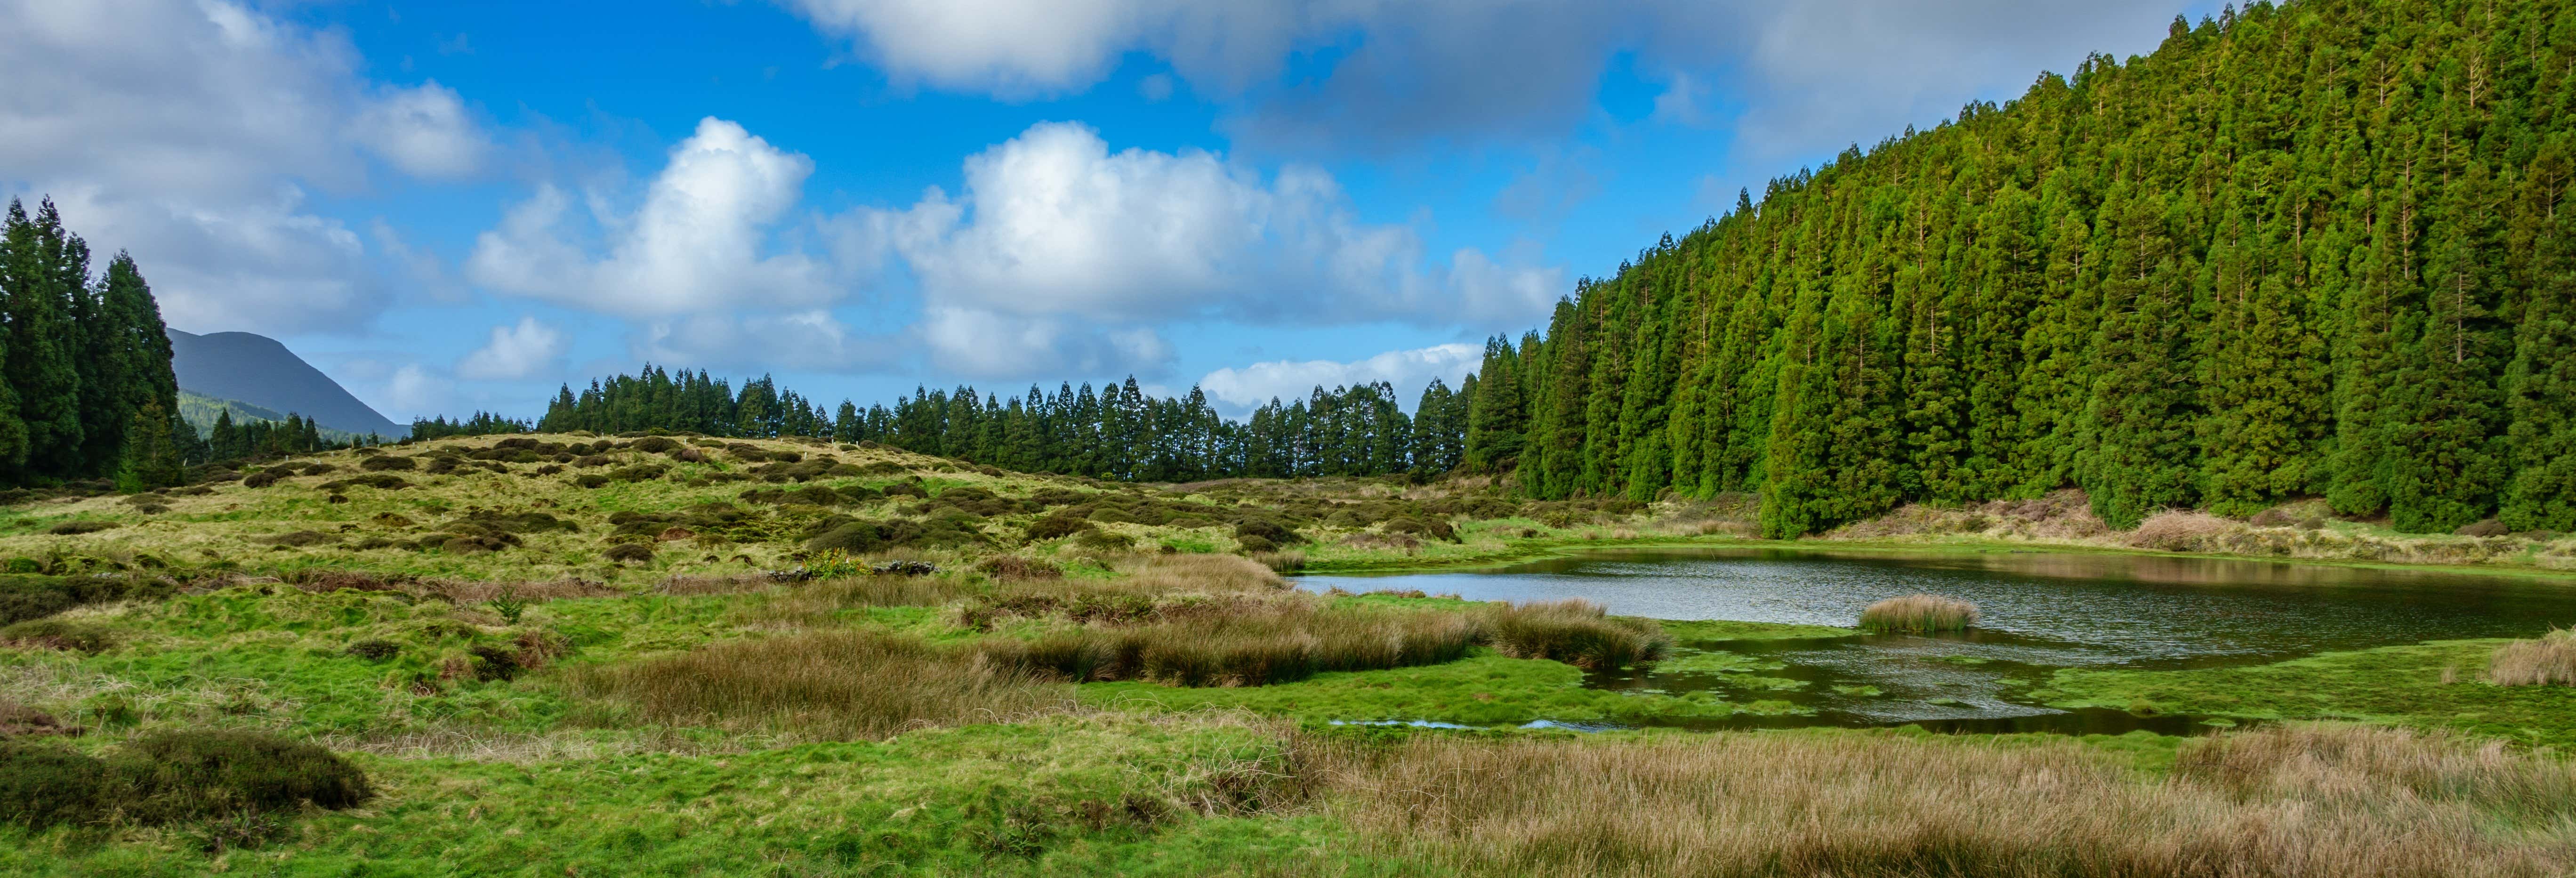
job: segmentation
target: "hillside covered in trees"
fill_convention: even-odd
[[[1815,532],[1915,501],[1951,504],[2082,487],[2103,519],[2127,527],[2158,507],[2200,507],[2239,516],[2297,496],[2323,496],[2346,515],[2387,516],[2401,531],[2445,531],[2496,515],[2511,529],[2576,530],[2576,217],[2565,201],[2576,165],[2576,17],[2565,0],[2302,0],[2253,6],[2192,26],[2178,18],[2157,52],[2126,64],[2095,56],[2068,77],[2044,75],[2018,101],[1965,106],[1957,119],[1780,180],[1678,240],[1667,238],[1560,304],[1544,335],[1490,344],[1466,440],[1469,467],[1514,471],[1532,495],[1759,492],[1769,535]]]
[[[846,399],[831,411],[766,377],[745,382],[739,391],[705,373],[648,368],[594,383],[578,394],[565,386],[534,428],[546,432],[663,429],[742,437],[823,436],[846,442],[870,441],[1022,471],[1158,481],[1191,481],[1210,478],[1374,475],[1447,472],[1463,461],[1467,396],[1436,380],[1426,388],[1410,417],[1398,406],[1395,389],[1384,383],[1315,390],[1305,399],[1265,404],[1240,423],[1220,416],[1195,386],[1186,396],[1159,399],[1143,392],[1133,378],[1101,388],[1064,384],[1051,394],[1036,386],[1007,400],[963,386],[951,391],[918,390],[910,397],[863,409]],[[458,425],[456,433],[486,432]]]
[[[2302,496],[2412,532],[2443,532],[2494,516],[2512,530],[2576,530],[2576,211],[2561,210],[2576,168],[2576,17],[2565,0],[2500,5],[2479,0],[2301,0],[2232,10],[2195,26],[2178,18],[2157,52],[2125,63],[2096,55],[2067,77],[2045,74],[2017,101],[1966,105],[1957,118],[1781,179],[1677,240],[1670,236],[1562,301],[1544,332],[1491,340],[1478,374],[1431,386],[1408,418],[1386,384],[1326,390],[1230,422],[1199,394],[1156,400],[1127,383],[998,398],[966,388],[834,411],[760,378],[735,390],[700,373],[653,370],[558,394],[539,430],[681,429],[720,435],[830,435],[1025,470],[1153,480],[1466,471],[1507,474],[1531,497],[1760,494],[1766,535],[1820,532],[1912,502],[1955,504],[2082,488],[2103,520],[2127,528],[2158,508],[2201,508],[2238,517]]]

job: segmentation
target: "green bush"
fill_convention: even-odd
[[[149,733],[131,742],[108,765],[133,787],[129,813],[146,822],[152,822],[294,810],[306,804],[333,809],[356,806],[375,794],[362,771],[324,748],[256,732],[236,730],[187,730]]]
[[[1247,515],[1236,522],[1235,533],[1238,540],[1255,537],[1265,540],[1275,546],[1299,544],[1305,540],[1293,528],[1278,520],[1257,515]]]
[[[0,627],[0,641],[93,654],[105,651],[114,645],[108,630],[98,626],[73,623],[55,619],[34,619]]]
[[[627,542],[609,546],[602,554],[607,560],[625,563],[645,563],[651,561],[655,554],[653,547],[641,543]]]
[[[1085,520],[1064,515],[1059,513],[1040,518],[1025,527],[1025,537],[1033,542],[1059,538],[1093,530],[1093,525]]]
[[[122,796],[106,762],[61,746],[0,739],[0,822],[40,829],[64,823],[89,823],[103,818]]]
[[[120,526],[117,522],[89,519],[59,522],[48,529],[49,534],[60,536],[88,534],[115,528]]]
[[[382,454],[368,458],[360,464],[360,468],[367,471],[412,470],[418,467],[417,462],[411,457]]]

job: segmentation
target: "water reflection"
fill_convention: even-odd
[[[1927,637],[1870,635],[1818,641],[1687,644],[1742,657],[1725,663],[1677,661],[1655,671],[1594,674],[1591,686],[1683,694],[1704,690],[1733,703],[1783,702],[1801,715],[1742,717],[1687,725],[1725,728],[1918,723],[1958,731],[2180,732],[2204,727],[2196,717],[2139,717],[2117,710],[2058,711],[2022,696],[2059,669],[2077,667],[2180,668],[2261,663],[2322,652],[2439,639],[2536,635],[2554,625],[2576,624],[2576,587],[2552,581],[2442,573],[2190,558],[2027,552],[1893,554],[1759,549],[1700,551],[1637,551],[1552,559],[1488,571],[1300,579],[1308,589],[1416,589],[1480,600],[1524,601],[1584,597],[1622,614],[1668,619],[1706,619],[1849,625],[1869,602],[1907,593],[1932,592],[1976,601],[1985,627],[1962,634]]]

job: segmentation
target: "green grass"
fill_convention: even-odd
[[[1481,648],[1469,658],[1440,665],[1377,671],[1321,674],[1301,682],[1259,687],[1225,688],[1186,688],[1137,683],[1095,683],[1079,687],[1083,703],[1131,710],[1176,711],[1229,708],[1314,721],[1435,721],[1477,726],[1517,725],[1543,719],[1564,722],[1632,722],[1662,718],[1723,717],[1745,712],[1782,712],[1783,705],[1728,702],[1707,693],[1678,696],[1622,693],[1582,687],[1583,671],[1554,661],[1508,658]]]
[[[139,831],[116,843],[68,829],[39,833],[0,829],[0,872],[15,875],[191,875],[224,869],[283,875],[846,874],[1207,874],[1290,857],[1365,874],[1389,870],[1357,857],[1332,824],[1312,818],[1259,818],[1229,812],[1227,784],[1279,759],[1276,739],[1255,726],[1100,716],[920,732],[880,744],[822,744],[708,756],[652,754],[529,763],[360,758],[384,796],[360,810],[308,818],[295,838],[272,848],[213,857],[189,848],[175,832]]]
[[[2448,728],[2540,746],[2576,748],[2576,688],[2557,686],[2497,686],[2481,679],[2488,658],[2505,639],[2443,641],[2325,654],[2260,666],[2168,671],[2108,670],[2062,670],[2030,695],[2058,707],[2104,707],[2137,711],[2206,714],[2255,719],[2341,719]]]

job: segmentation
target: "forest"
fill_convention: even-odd
[[[2103,520],[2127,528],[2157,508],[2199,508],[2239,517],[2295,497],[2326,497],[2338,512],[2415,532],[2444,532],[2494,516],[2512,530],[2576,530],[2576,211],[2561,212],[2571,181],[2576,39],[2566,3],[2320,0],[2232,9],[2194,27],[2178,17],[2158,51],[2125,64],[2096,55],[2067,77],[2044,75],[2017,101],[1964,106],[1955,119],[1779,180],[1677,240],[1669,236],[1560,303],[1544,334],[1490,344],[1467,431],[1467,466],[1509,472],[1534,497],[1758,492],[1769,536],[1821,531],[1908,503],[1954,504],[2082,487]]]
[[[1007,400],[963,386],[951,391],[917,389],[912,396],[862,409],[846,399],[833,412],[766,377],[745,382],[739,391],[705,373],[648,368],[596,382],[578,394],[565,386],[533,429],[545,432],[665,429],[738,437],[823,436],[846,442],[869,441],[1021,471],[1149,481],[1193,481],[1213,478],[1431,474],[1453,471],[1465,457],[1465,423],[1473,377],[1455,394],[1439,379],[1424,389],[1411,416],[1401,410],[1394,388],[1383,382],[1328,389],[1318,387],[1306,398],[1283,403],[1275,398],[1239,422],[1220,416],[1196,386],[1182,397],[1158,398],[1143,392],[1133,376],[1100,389],[1063,383],[1051,394],[1036,386]],[[454,429],[459,433],[509,431],[507,420],[477,416],[493,430]]]
[[[1544,332],[1491,340],[1477,374],[1429,388],[1409,418],[1387,384],[1325,390],[1234,422],[1216,415],[1200,393],[1155,400],[1128,382],[1000,399],[965,388],[832,412],[763,378],[734,393],[722,382],[652,369],[558,394],[540,429],[683,429],[727,435],[827,434],[1024,470],[1146,480],[1467,472],[1507,474],[1531,498],[1759,495],[1766,536],[1819,532],[1909,503],[1951,505],[2082,488],[2103,520],[2124,528],[2165,507],[2243,516],[2303,496],[2408,532],[2445,532],[2494,517],[2513,531],[2576,531],[2576,212],[2559,212],[2576,169],[2575,97],[2565,4],[2322,1],[2231,9],[2196,26],[2178,17],[2157,52],[2125,62],[2097,54],[2067,76],[2044,74],[2016,101],[1965,105],[1956,118],[1780,179],[1676,240],[1671,235],[1561,300]]]
[[[67,230],[49,198],[31,215],[13,198],[0,241],[0,387],[0,485],[15,486],[113,478],[120,489],[137,490],[179,484],[183,464],[206,453],[196,431],[181,421],[169,340],[155,299],[134,260],[121,251],[93,278],[87,242]]]

